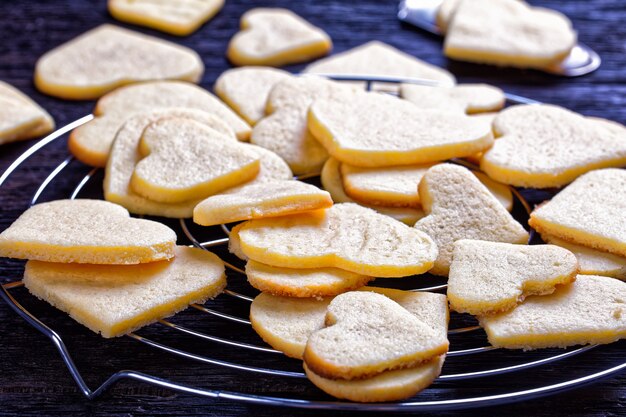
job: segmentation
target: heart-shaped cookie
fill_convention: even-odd
[[[35,205],[28,209],[8,228],[0,234],[0,256],[51,262],[100,264],[133,264],[157,261],[173,258],[176,235],[171,229],[160,223],[142,219],[130,218],[127,210],[115,204],[98,200],[59,200]]]
[[[332,99],[318,99],[309,107],[308,120],[309,130],[324,146],[330,155],[343,162],[358,166],[373,167],[416,164],[422,164],[471,155],[489,148],[493,143],[492,131],[485,124],[464,115],[433,110],[426,111],[406,101],[385,94],[361,92],[357,94],[345,95]]]
[[[568,18],[557,11],[531,6],[522,1],[510,0],[463,0],[458,5],[446,29],[444,52],[450,58],[474,62],[526,68],[544,68],[565,58],[577,42],[577,36]]]
[[[30,139],[48,133],[54,129],[54,122],[51,116],[42,108],[28,97],[9,84],[0,80],[0,145],[18,140]]]
[[[217,95],[245,120],[252,126],[265,116],[266,104],[268,96],[271,90],[276,84],[289,78],[291,74],[285,71],[279,69],[264,67],[244,67],[230,69],[222,73],[215,82],[214,89]]]
[[[578,275],[574,283],[560,287],[551,295],[530,297],[512,311],[491,316],[479,317],[480,324],[486,331],[490,344],[496,347],[527,350],[552,347],[564,348],[572,345],[610,343],[622,338],[626,337],[626,283],[612,278],[588,275]]]
[[[66,264],[32,261],[26,264],[23,282],[31,293],[70,315],[73,319],[106,338],[121,336],[184,309],[191,303],[203,303],[219,294],[226,285],[226,281],[223,262],[214,254],[200,249],[179,246],[175,248],[176,257],[171,262],[158,262],[137,266]]]
[[[139,146],[140,154],[146,156],[136,164],[130,184],[133,191],[151,200],[166,203],[177,203],[205,198],[228,188],[242,184],[256,177],[261,166],[258,155],[241,144],[206,126],[193,120],[182,118],[166,118],[152,123],[144,130]]]
[[[437,247],[428,235],[372,210],[351,203],[342,203],[325,210],[280,217],[247,221],[239,230],[239,238],[242,251],[249,258],[269,265],[293,268],[305,268],[336,267],[360,274],[381,277],[401,277],[425,272],[430,269],[437,254]]]
[[[528,295],[543,295],[553,293],[556,286],[572,282],[578,272],[578,261],[572,252],[554,245],[517,245],[505,243],[463,239],[455,241],[452,261],[449,274],[447,295],[452,309],[458,312],[476,315],[484,315],[511,310]]]
[[[410,368],[446,353],[448,349],[447,335],[421,320],[394,301],[381,294],[363,291],[355,291],[339,295],[332,300],[328,307],[325,319],[326,328],[313,332],[308,339],[303,356],[306,366],[316,374],[326,378],[350,380],[371,377],[388,370]]]
[[[539,206],[531,213],[529,224],[540,233],[555,236],[582,245],[621,256],[626,257],[626,192],[626,170],[618,169],[603,169],[590,172],[580,177],[560,192],[548,202]]]
[[[419,185],[419,193],[423,209],[428,215],[415,224],[415,228],[428,234],[437,244],[439,255],[430,273],[447,276],[452,259],[453,243],[460,239],[472,239],[510,243],[527,243],[528,233],[468,169],[458,165],[448,164],[440,164],[431,168],[424,176]]]
[[[481,169],[494,179],[501,182],[517,186],[539,188],[545,188],[563,186],[582,174],[594,169],[606,167],[619,167],[626,164],[626,128],[620,124],[601,119],[587,118],[558,106],[548,105],[518,105],[505,109],[495,119],[493,125],[495,133],[499,138],[491,149],[485,152],[481,161]]]
[[[108,9],[112,16],[121,21],[153,28],[165,32],[181,36],[185,36],[194,32],[203,24],[214,16],[223,6],[225,0],[170,0],[166,2],[151,0],[108,0]]]
[[[213,95],[204,89],[193,84],[175,81],[158,81],[131,85],[120,88],[102,97],[98,102],[94,112],[96,116],[93,120],[73,130],[68,141],[68,146],[71,152],[81,161],[90,165],[102,167],[106,166],[113,140],[125,121],[135,114],[169,108],[187,108],[200,110],[213,114],[224,121],[235,133],[239,139],[244,140],[249,138],[251,131],[250,126]]]
[[[437,109],[451,111],[456,111],[460,113],[472,114],[498,111],[503,108],[506,99],[503,91],[496,87],[486,84],[463,84],[450,87],[438,86],[432,86],[412,84],[401,84],[400,91],[401,97],[409,101],[419,107],[425,109]]]
[[[81,100],[97,98],[117,87],[139,81],[170,79],[198,82],[204,71],[204,66],[198,54],[191,49],[143,34],[111,25],[101,25],[46,53],[37,61],[34,78],[35,84],[40,91],[60,98]]]
[[[278,66],[303,62],[325,55],[332,49],[332,43],[328,35],[322,30],[312,25],[302,18],[289,10],[278,8],[255,8],[248,11],[241,16],[241,30],[231,40],[228,46],[227,55],[232,63],[239,66],[246,65],[255,65]]]

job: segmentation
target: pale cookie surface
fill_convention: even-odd
[[[601,119],[587,118],[558,106],[548,105],[517,105],[500,112],[493,122],[494,131],[498,139],[492,148],[485,152],[481,160],[481,169],[494,179],[501,182],[517,186],[537,188],[559,187],[569,183],[582,174],[594,169],[608,167],[618,167],[626,164],[626,128],[620,124]]]
[[[304,363],[316,374],[326,378],[351,380],[375,376],[386,370],[409,368],[432,359],[447,352],[448,348],[447,335],[421,320],[394,301],[383,295],[366,291],[354,291],[336,296],[328,306],[325,322],[328,327],[313,332],[308,339],[303,356]]]
[[[234,186],[240,185],[256,177],[260,168],[260,162],[257,154],[242,144],[203,124],[189,119],[172,117],[154,122],[145,128],[139,146],[140,153],[144,156],[135,166],[130,185],[134,192],[154,201],[166,203],[177,203],[207,197]]]
[[[240,140],[245,140],[249,138],[251,131],[250,126],[216,97],[206,90],[193,84],[175,81],[158,81],[131,85],[120,88],[102,97],[98,102],[94,111],[95,119],[73,130],[68,141],[68,146],[71,152],[81,161],[87,164],[100,167],[106,166],[113,140],[125,121],[135,114],[169,108],[187,108],[201,110],[210,113],[223,120],[235,133]]]
[[[111,25],[102,25],[44,54],[37,62],[35,70],[35,84],[40,91],[60,98],[81,100],[97,98],[117,87],[135,82],[153,80],[174,79],[195,82],[199,81],[204,71],[204,66],[196,51],[160,39]]]
[[[294,268],[336,267],[360,274],[382,277],[401,277],[425,272],[431,268],[437,255],[437,247],[428,235],[372,210],[351,203],[342,203],[325,210],[267,219],[251,220],[244,224],[238,232],[242,251],[251,259],[270,265]]]
[[[597,275],[611,277],[623,280],[626,280],[626,257],[622,257],[609,253],[593,249],[566,241],[550,235],[542,234],[542,239],[548,243],[562,247],[570,251],[577,257],[579,264],[579,273],[585,275]]]
[[[605,169],[590,172],[582,176],[560,192],[548,202],[540,206],[531,213],[529,224],[542,234],[549,234],[588,247],[626,257],[626,189],[626,170],[618,169]]]
[[[333,202],[328,192],[320,189],[313,185],[298,181],[288,180],[290,181],[276,181],[260,183],[241,187],[235,191],[211,196],[204,200],[195,207],[193,219],[195,223],[206,226],[259,218],[282,216],[307,211],[327,208],[332,206]]]
[[[319,172],[328,157],[327,151],[310,133],[307,126],[307,110],[309,106],[315,99],[322,98],[333,100],[342,95],[351,95],[355,91],[352,87],[318,77],[292,77],[275,85],[270,92],[267,102],[267,110],[270,114],[255,125],[250,141],[255,144],[271,150],[283,158],[297,175]]]
[[[313,332],[323,328],[328,304],[332,301],[332,296],[324,299],[284,297],[264,293],[260,293],[252,303],[250,311],[250,320],[255,331],[269,344],[274,348],[283,352],[288,356],[301,359],[308,339]],[[399,304],[445,338],[447,334],[448,312],[446,295],[424,292],[415,292],[372,287],[362,287],[362,291],[372,291],[385,295]]]
[[[359,288],[367,284],[373,277],[354,273],[336,268],[323,268],[301,269],[275,267],[249,260],[245,269],[248,281],[253,287],[263,292],[279,296],[303,298],[316,297],[314,298],[333,296],[341,293]]]
[[[571,285],[561,286],[551,295],[530,297],[511,312],[496,315],[480,317],[480,324],[485,330],[491,345],[502,348],[527,350],[552,347],[564,348],[572,345],[610,343],[626,336],[626,283],[612,278],[587,275],[579,275]]]
[[[502,90],[496,87],[485,84],[466,84],[449,87],[441,87],[412,84],[401,84],[400,91],[401,97],[409,101],[419,107],[425,109],[437,109],[451,111],[456,111],[461,113],[472,114],[497,111],[503,108],[506,99]]]
[[[195,31],[204,23],[213,17],[223,6],[225,0],[169,0],[165,2],[158,0],[108,0],[108,10],[117,20],[149,27],[165,32],[181,36],[189,35]]]
[[[54,122],[52,118],[45,110],[32,100],[17,89],[7,83],[0,81],[0,145],[14,141],[30,139],[51,132],[54,128]]]
[[[326,74],[339,74],[383,76],[405,78],[416,78],[434,80],[450,85],[455,84],[455,78],[451,73],[442,68],[435,66],[397,49],[390,45],[377,41],[371,41],[349,50],[317,61],[311,64],[305,69],[305,73]]]
[[[471,155],[489,148],[493,143],[492,131],[484,124],[465,115],[433,110],[426,111],[406,101],[384,94],[363,92],[358,94],[348,95],[331,100],[318,98],[311,106],[308,115],[308,125],[311,132],[324,146],[330,155],[343,162],[358,166],[373,167],[416,164],[422,164]]]
[[[222,73],[216,81],[214,88],[217,95],[245,120],[252,126],[265,116],[266,104],[268,96],[272,88],[278,83],[291,77],[290,73],[279,69],[263,67],[244,67],[230,69]]]
[[[418,186],[423,209],[428,215],[416,223],[415,228],[428,234],[437,244],[439,255],[431,272],[432,274],[447,276],[451,262],[454,242],[460,239],[474,239],[510,243],[526,243],[529,234],[524,229],[473,174],[467,168],[450,164],[440,164],[430,169],[424,176]]]
[[[344,187],[340,168],[342,164],[331,156],[326,162],[323,167],[320,178],[323,188],[329,192],[332,198],[335,203],[355,203],[374,210],[380,213],[393,218],[407,225],[412,226],[420,219],[424,217],[425,215],[421,208],[405,207],[388,207],[365,204],[354,200],[346,194]]]
[[[574,254],[563,248],[553,245],[517,245],[505,243],[461,239],[455,242],[452,261],[449,274],[447,294],[452,310],[473,315],[482,315],[508,311],[514,308],[529,295],[543,295],[553,293],[556,286],[573,282],[578,271],[578,262]]]
[[[303,62],[325,55],[332,49],[332,43],[330,37],[323,31],[289,10],[278,8],[255,8],[248,11],[241,16],[241,30],[230,41],[227,52],[228,59],[235,65],[256,65],[279,66]]]
[[[442,33],[445,33],[448,25],[453,17],[456,10],[459,5],[463,0],[443,0],[440,5],[437,11],[436,20],[438,26]],[[525,1],[523,0],[517,0],[520,1]]]
[[[102,200],[82,200],[60,200],[38,204],[28,209],[8,228],[0,234],[0,256],[53,262],[103,264],[133,264],[158,261],[173,258],[176,239],[174,231],[160,223],[148,220],[131,218],[127,210],[120,206]]]
[[[568,55],[577,42],[577,36],[568,18],[557,11],[531,6],[524,2],[512,0],[464,0],[458,6],[448,27],[444,44],[444,54],[450,58],[474,62],[526,68],[543,68],[562,60]]]
[[[23,282],[30,292],[39,298],[68,313],[73,319],[106,338],[121,336],[186,308],[193,303],[203,303],[221,293],[226,284],[224,264],[216,255],[200,249],[178,246],[175,251],[177,256],[170,262],[163,261],[139,266],[115,266],[66,264],[30,261],[26,265]]]

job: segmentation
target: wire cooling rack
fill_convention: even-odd
[[[585,369],[574,372],[568,361],[581,354],[591,355],[612,346],[588,346],[566,349],[549,349],[532,352],[508,351],[491,347],[474,319],[466,315],[452,313],[449,334],[451,345],[441,376],[425,391],[404,402],[365,404],[336,401],[322,393],[306,380],[298,361],[286,357],[266,345],[254,334],[246,314],[235,314],[224,307],[234,303],[250,303],[257,292],[245,282],[241,262],[227,254],[229,227],[200,228],[187,219],[181,219],[174,224],[180,240],[186,240],[196,247],[218,251],[227,263],[229,284],[223,295],[202,305],[193,304],[187,313],[194,315],[191,325],[176,324],[176,316],[147,327],[159,326],[171,336],[169,341],[189,336],[198,343],[205,343],[228,349],[230,357],[227,361],[215,354],[199,354],[173,343],[162,341],[144,333],[146,328],[125,336],[162,356],[169,355],[181,359],[196,370],[200,365],[206,374],[223,370],[231,371],[241,385],[257,377],[276,378],[300,386],[295,395],[274,396],[259,391],[254,393],[206,388],[201,381],[194,385],[177,382],[169,376],[171,369],[165,368],[160,370],[165,377],[132,370],[118,370],[94,390],[87,385],[65,342],[53,327],[72,320],[63,313],[54,311],[46,324],[24,306],[24,302],[38,302],[23,287],[19,277],[8,277],[16,280],[1,286],[0,297],[24,320],[47,337],[53,343],[74,380],[85,397],[93,400],[122,379],[133,380],[189,394],[216,399],[223,399],[252,404],[313,409],[367,411],[406,411],[451,410],[495,405],[533,399],[586,385],[622,371],[626,366],[623,359],[607,368]],[[34,191],[30,204],[53,199],[85,197],[91,187],[90,198],[101,198],[101,169],[87,169],[69,155],[56,166]],[[34,145],[14,161],[0,178],[0,194],[8,181],[15,181],[28,160],[53,142],[64,140],[71,130],[91,120],[93,116],[89,115],[59,129]],[[374,285],[392,286],[415,291],[446,291],[445,279],[426,275],[398,280],[377,280]],[[331,76],[336,80],[365,82],[368,90],[383,83],[388,86],[402,82],[433,84],[425,80],[362,76]],[[519,191],[512,189],[516,200],[513,215],[525,225],[530,208]],[[220,331],[213,333],[194,328],[194,323],[201,323],[207,320],[223,322]],[[74,181],[69,193],[60,196],[55,184],[61,180],[65,183]],[[532,100],[507,93],[508,103],[537,103]],[[316,182],[315,176],[300,179]],[[85,173],[78,176],[72,166]],[[98,338],[87,331],[84,337]]]

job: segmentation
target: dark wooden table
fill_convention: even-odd
[[[462,82],[483,81],[497,85],[512,93],[567,107],[582,113],[626,122],[626,4],[621,0],[535,1],[531,2],[563,11],[572,19],[582,41],[598,51],[604,61],[602,67],[591,75],[574,79],[559,78],[532,71],[510,70],[451,62],[442,57],[440,39],[399,23],[395,17],[397,2],[376,0],[357,2],[326,0],[301,2],[270,0],[253,4],[288,7],[328,31],[338,52],[372,39],[382,40],[428,61],[449,68]],[[26,324],[0,301],[0,415],[259,415],[310,415],[331,414],[246,405],[227,401],[216,401],[177,393],[134,382],[121,382],[103,396],[93,401],[86,400],[78,390],[50,342]],[[95,388],[114,371],[132,368],[200,387],[274,395],[311,396],[312,389],[304,382],[257,376],[250,377],[214,366],[191,363],[157,352],[130,339],[102,340],[45,305],[35,301],[21,289],[14,293],[46,323],[52,323],[66,341],[88,384]],[[35,0],[20,2],[1,0],[0,8],[0,78],[18,87],[46,108],[60,127],[90,112],[94,102],[68,102],[45,96],[34,89],[31,79],[36,59],[46,51],[101,23],[114,21],[106,11],[105,1],[57,1]],[[481,415],[574,415],[613,416],[626,415],[626,378],[626,373],[575,391],[527,402],[462,413]],[[624,343],[618,343],[595,353],[586,354],[565,362],[506,377],[482,379],[458,392],[458,396],[477,395],[518,386],[537,386],[572,373],[579,375],[624,362]],[[251,2],[227,0],[227,4],[217,17],[190,37],[177,38],[142,28],[135,29],[187,45],[199,52],[206,66],[202,85],[210,87],[219,74],[230,66],[223,56],[227,43],[237,29],[239,17],[243,11],[253,6]],[[21,171],[0,189],[0,230],[4,229],[24,210],[38,185],[67,155],[64,139],[51,145],[31,159]],[[65,197],[88,168],[74,162],[59,180],[55,181],[43,199]],[[173,343],[227,360],[242,360],[238,351],[179,336]],[[178,323],[200,326],[200,330],[217,331],[227,334],[238,331],[237,326],[206,320],[198,325],[197,315],[184,313],[176,318]],[[25,142],[0,147],[0,173],[33,143]],[[0,259],[2,283],[19,279],[24,263]],[[271,367],[276,358],[247,358],[254,364]],[[227,301],[223,307],[245,317],[245,308]],[[477,369],[488,365],[488,359],[470,357]],[[167,338],[158,325],[150,328],[147,334]],[[445,383],[424,393],[435,398],[438,390],[450,389]],[[261,343],[248,329],[242,340]],[[289,70],[298,71],[303,66],[293,66]],[[97,184],[90,193],[99,194]],[[230,282],[236,289],[242,284]]]

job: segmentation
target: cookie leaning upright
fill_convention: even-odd
[[[603,169],[590,172],[580,177],[560,192],[549,201],[541,205],[531,213],[529,224],[541,233],[558,237],[568,241],[621,256],[626,258],[626,170],[618,169]]]
[[[51,132],[54,128],[54,120],[45,110],[32,100],[10,84],[0,81],[0,145],[14,141],[30,139]]]
[[[59,200],[31,206],[7,229],[0,234],[0,256],[51,262],[103,264],[135,264],[169,259],[174,257],[176,235],[173,230],[160,223],[148,220],[131,218],[127,210],[115,204],[98,200]]]
[[[97,98],[117,87],[135,82],[153,80],[176,79],[198,83],[204,71],[204,66],[198,54],[191,49],[156,38],[111,25],[101,25],[46,53],[37,61],[34,78],[35,84],[40,91],[60,98],[80,100]]]
[[[246,65],[257,65],[278,66],[309,61],[314,58],[325,55],[332,49],[332,43],[328,35],[322,30],[312,25],[302,18],[289,10],[278,8],[255,8],[248,11],[241,16],[241,30],[230,41],[227,52],[227,56],[232,63],[239,66]]]
[[[453,251],[454,242],[460,239],[471,239],[510,243],[527,243],[528,233],[476,177],[467,168],[451,164],[439,164],[427,171],[419,185],[419,192],[423,209],[428,215],[416,223],[414,227],[429,235],[436,243],[439,250],[439,254],[431,273],[438,275],[448,275]]]

